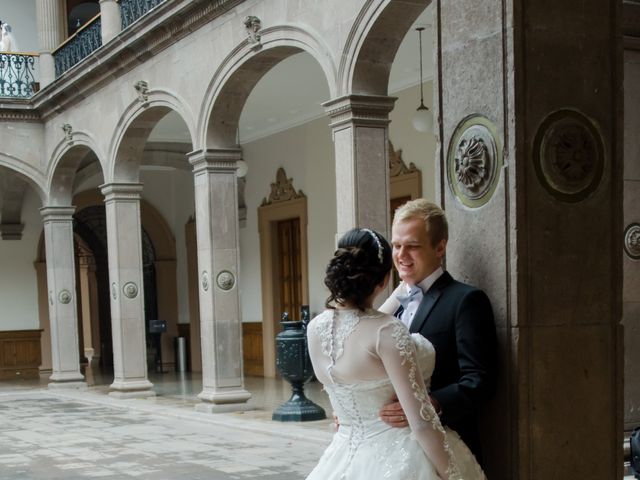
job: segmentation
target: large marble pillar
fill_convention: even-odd
[[[49,388],[70,388],[86,387],[83,376],[80,372],[79,356],[78,319],[76,296],[73,221],[74,207],[45,207],[40,210],[44,223],[49,311],[52,363],[52,374],[50,378]]]
[[[389,185],[388,136],[389,112],[393,109],[395,97],[352,95],[332,100],[323,104],[330,118],[335,150],[337,209],[337,237],[354,227],[365,227],[372,228],[389,238]]]
[[[247,406],[246,402],[252,395],[244,389],[242,357],[242,336],[238,278],[239,266],[238,203],[236,173],[236,162],[241,159],[241,150],[198,150],[188,155],[194,171],[199,297],[201,328],[202,372],[203,390],[197,397],[205,402],[196,406],[197,410],[208,411],[236,410]]]
[[[101,26],[102,43],[103,45],[107,43],[120,33],[122,28],[120,6],[116,0],[100,0]]]
[[[118,397],[153,396],[152,383],[148,381],[146,350],[141,230],[140,203],[142,184],[129,184],[113,183],[101,186],[101,190],[105,197],[108,249],[108,256],[114,368],[114,381],[110,387],[110,395]]]
[[[40,87],[43,88],[55,80],[55,66],[52,53],[63,41],[65,37],[64,30],[64,6],[60,0],[37,0],[36,5],[36,13],[38,30],[39,46],[39,57]]]
[[[623,283],[623,316],[625,347],[624,367],[625,403],[625,415],[624,422],[625,432],[640,426],[640,350],[638,346],[640,342],[640,210],[638,206],[640,202],[640,144],[637,139],[637,133],[640,128],[640,92],[636,86],[640,80],[640,50],[637,45],[637,37],[633,43],[628,37],[629,48],[624,51],[624,105],[624,216]],[[624,5],[635,11],[636,15],[640,14],[640,5]]]
[[[450,239],[447,251],[447,268],[454,276],[484,288],[491,299],[496,316],[500,348],[501,375],[497,396],[482,417],[487,476],[493,480],[581,479],[590,480],[622,478],[622,363],[621,298],[622,182],[621,51],[619,39],[619,1],[541,2],[534,0],[489,0],[481,2],[456,2],[438,0],[435,5],[438,115],[438,200],[445,207],[450,225]]]

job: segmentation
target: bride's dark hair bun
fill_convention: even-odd
[[[326,306],[331,308],[332,302],[349,303],[364,311],[365,302],[379,284],[383,282],[392,266],[391,248],[385,238],[375,231],[368,229],[352,229],[344,234],[339,240],[337,249],[327,268],[324,282],[331,293],[326,302]]]

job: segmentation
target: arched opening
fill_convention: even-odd
[[[2,307],[2,322],[0,322],[0,379],[31,378],[38,378],[42,354],[42,334],[38,315],[44,306],[38,301],[37,278],[38,265],[33,262],[42,223],[39,210],[42,206],[43,189],[38,181],[13,168],[3,165],[5,159],[0,158],[0,266],[0,303]]]
[[[185,234],[181,227],[195,210],[193,199],[193,178],[186,154],[192,150],[190,117],[178,99],[159,91],[149,91],[148,103],[142,104],[136,102],[130,106],[120,122],[121,127],[116,131],[112,145],[114,163],[109,167],[111,181],[114,185],[123,184],[143,184],[143,188],[140,203],[142,257],[140,267],[141,280],[143,284],[144,307],[139,310],[145,316],[135,321],[144,322],[146,357],[150,372],[171,371],[175,367],[174,339],[179,336],[188,336],[189,315],[187,298],[189,294],[186,276],[186,251],[178,246],[185,244]],[[166,331],[158,335],[150,331],[150,320],[160,320],[166,323]]]
[[[263,48],[229,63],[224,84],[218,88],[206,133],[207,147],[241,147],[247,172],[238,180],[244,195],[240,202],[246,209],[246,219],[240,225],[240,272],[248,272],[242,275],[240,295],[243,341],[243,361],[245,375],[276,376],[274,337],[279,332],[281,315],[285,309],[291,319],[300,319],[300,306],[304,305],[317,313],[323,305],[320,266],[332,248],[334,231],[325,227],[331,224],[335,187],[329,130],[322,103],[330,98],[334,84],[327,74],[330,69],[319,61],[317,52],[308,49],[314,40],[299,41],[293,38],[274,47],[270,40],[268,32],[263,35]],[[306,208],[301,211],[295,208],[284,211],[276,206],[265,208],[270,212],[258,219],[260,209],[276,182],[276,173],[283,168],[309,198],[309,218],[314,220],[313,233],[309,233]],[[276,274],[284,264],[291,266],[292,277],[287,273]],[[313,261],[301,252],[316,251]],[[271,247],[264,249],[265,239]],[[262,301],[256,301],[258,291]]]

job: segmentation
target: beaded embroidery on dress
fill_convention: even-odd
[[[431,375],[435,362],[435,352],[430,342],[418,335],[410,335],[404,325],[395,318],[373,310],[362,312],[355,310],[327,310],[310,322],[308,330],[309,350],[317,377],[323,383],[341,427],[307,480],[440,480],[430,456],[436,450],[448,457],[447,480],[487,480],[471,453],[455,432],[443,428],[429,400],[422,377]],[[379,419],[379,410],[392,399],[394,392],[399,396],[411,428],[391,428]]]

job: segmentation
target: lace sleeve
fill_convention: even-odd
[[[405,326],[397,320],[393,320],[382,326],[378,331],[377,352],[382,361],[405,413],[411,429],[416,438],[442,478],[449,480],[457,480],[461,478],[458,472],[453,454],[446,438],[446,434],[432,405],[427,394],[422,374],[418,371],[415,346]]]

